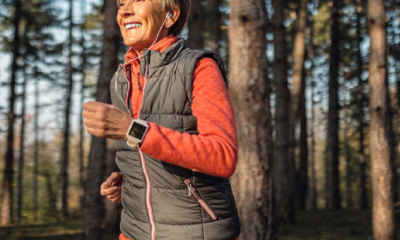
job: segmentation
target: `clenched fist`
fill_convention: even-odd
[[[84,123],[87,128],[87,132],[91,134],[101,138],[120,139],[127,139],[126,134],[131,123],[133,119],[127,113],[112,105],[98,102],[89,101],[83,105],[84,112],[83,113]]]
[[[100,188],[100,192],[102,196],[106,196],[109,200],[115,203],[120,203],[121,201],[121,192],[122,188],[123,174],[120,172],[115,172],[110,175],[110,177],[104,182],[103,182]]]

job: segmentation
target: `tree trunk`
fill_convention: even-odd
[[[351,117],[349,111],[349,106],[350,104],[347,98],[348,93],[346,90],[346,80],[344,80],[342,86],[342,95],[345,96],[343,109],[344,113],[344,127],[343,131],[344,139],[343,138],[344,144],[345,166],[345,177],[346,205],[347,208],[353,207],[352,194],[352,181],[351,160],[350,147],[349,140],[350,142],[349,135],[349,129],[350,129],[349,125],[351,120],[349,118]]]
[[[330,58],[329,81],[329,102],[327,135],[325,167],[325,205],[326,209],[340,209],[341,205],[339,183],[339,134],[338,136],[339,128],[339,110],[338,83],[340,59],[340,25],[339,21],[340,17],[339,13],[341,4],[341,0],[334,0],[332,3],[331,26],[331,35]]]
[[[373,205],[372,214],[374,236],[376,240],[392,240],[396,239],[395,232],[393,194],[392,190],[393,174],[390,161],[390,150],[389,141],[386,130],[387,116],[388,109],[386,96],[388,91],[385,81],[387,73],[387,68],[385,16],[385,6],[383,0],[368,0],[368,18],[370,41],[369,83],[370,87],[370,140],[371,162],[371,169]]]
[[[62,147],[61,164],[61,208],[62,218],[69,219],[68,197],[69,175],[68,177],[69,155],[69,136],[70,118],[71,106],[72,102],[73,80],[73,71],[72,58],[73,53],[72,49],[73,33],[73,14],[72,16],[73,8],[73,0],[70,0],[70,6],[68,20],[69,18],[69,32],[68,49],[69,53],[68,60],[68,81],[66,99],[65,105],[64,122],[63,143]]]
[[[290,113],[290,95],[287,84],[287,62],[286,43],[284,21],[284,13],[283,9],[284,5],[284,1],[280,0],[272,0],[274,11],[273,22],[274,44],[275,49],[274,70],[274,74],[276,89],[276,114],[275,118],[276,128],[276,150],[274,168],[274,178],[277,213],[277,219],[290,223],[294,222],[294,189],[295,179],[294,158],[290,154],[290,150],[292,146],[290,140],[290,121],[289,117]]]
[[[188,21],[188,40],[189,46],[193,49],[203,49],[204,47],[204,41],[203,37],[204,27],[204,8],[201,2],[201,0],[192,0],[191,3],[191,10],[190,15]]]
[[[118,233],[120,230],[119,225],[120,227],[120,204],[116,204],[112,202],[106,198],[103,198],[104,202],[105,214],[104,220],[105,232],[108,233]],[[104,179],[108,178],[111,174],[113,172],[118,172],[119,170],[115,162],[115,151],[113,143],[113,141],[109,139],[107,141],[107,155],[105,159],[105,164]]]
[[[293,68],[291,96],[290,125],[290,133],[289,133],[291,145],[290,152],[290,157],[291,161],[295,161],[295,153],[296,143],[295,130],[299,115],[301,118],[300,155],[300,167],[296,175],[299,178],[297,182],[298,184],[296,198],[296,208],[300,210],[305,210],[305,204],[307,188],[307,132],[307,122],[305,108],[305,80],[304,73],[305,51],[305,31],[307,23],[307,8],[308,0],[301,0],[299,4],[298,17],[296,24],[296,31],[294,39],[293,62]]]
[[[367,200],[366,177],[366,164],[364,150],[364,124],[365,126],[364,118],[365,120],[364,105],[365,100],[364,91],[364,82],[362,78],[363,68],[363,62],[361,54],[361,44],[362,40],[361,27],[361,16],[362,12],[363,0],[355,0],[357,15],[356,22],[357,46],[357,75],[358,79],[357,94],[357,105],[358,117],[359,149],[358,153],[360,176],[359,175],[360,191],[360,205],[361,209],[367,209]]]
[[[314,63],[314,51],[315,53],[313,40],[314,32],[314,23],[312,19],[309,25],[310,25],[310,41],[308,49],[308,57],[311,61],[311,64],[309,72],[310,84],[311,91],[310,95],[311,103],[311,124],[310,122],[311,130],[311,135],[310,133],[311,142],[310,165],[309,163],[310,169],[309,188],[307,196],[307,210],[316,210],[317,208],[316,197],[317,199],[316,190],[316,183],[315,160],[315,136],[314,132],[315,118],[315,113],[314,109],[315,105],[314,99],[315,93],[315,83],[313,75]]]
[[[265,0],[251,0],[247,1],[231,0],[230,5],[231,9],[229,33],[230,39],[230,91],[235,108],[237,115],[237,121],[239,141],[239,159],[236,173],[232,178],[232,183],[242,224],[242,232],[240,238],[250,240],[268,240],[275,239],[276,226],[274,216],[273,179],[273,146],[269,95],[271,90],[267,70],[266,45],[266,33],[267,27],[266,4]]]
[[[305,75],[303,70],[303,74],[301,82],[300,105],[300,122],[301,120],[300,127],[301,130],[300,135],[300,158],[299,177],[298,182],[299,186],[298,191],[299,192],[298,197],[298,210],[306,210],[306,203],[308,187],[308,128],[306,98],[306,90]]]
[[[37,68],[35,65],[34,69],[36,78],[35,87],[35,101],[34,128],[34,156],[33,177],[33,190],[32,194],[33,202],[33,211],[34,219],[37,219],[38,215],[38,200],[39,196],[38,181],[39,173],[38,175],[39,159],[39,122],[38,124],[39,118],[39,80],[37,76]]]
[[[220,54],[219,47],[219,42],[221,41],[222,35],[221,27],[222,23],[222,14],[219,8],[220,8],[222,0],[207,0],[206,4],[207,6],[207,19],[208,32],[210,35],[209,41],[208,41],[207,45],[211,47],[211,48],[215,53],[219,55]]]
[[[21,114],[20,138],[19,153],[18,169],[17,182],[17,222],[20,222],[22,219],[22,214],[23,192],[23,176],[25,157],[24,153],[25,147],[24,142],[25,144],[25,129],[26,123],[25,119],[26,109],[26,98],[27,86],[26,88],[28,78],[26,70],[26,66],[24,66],[24,73],[23,92],[21,96],[22,105]],[[24,39],[26,36],[26,34],[24,34]]]
[[[80,68],[81,80],[80,93],[81,97],[80,102],[81,106],[80,107],[79,128],[79,182],[80,188],[79,193],[80,207],[81,213],[84,209],[84,190],[85,186],[84,169],[84,132],[85,128],[83,122],[83,105],[85,98],[85,81],[86,77],[85,73],[86,59],[85,48],[86,50],[85,43],[85,36],[86,12],[85,10],[86,6],[86,0],[81,0],[82,21],[81,30],[81,37],[80,46],[82,47],[81,56],[81,70]]]
[[[103,180],[103,166],[104,162],[107,157],[107,140],[93,136],[89,157],[89,166],[88,164],[85,198],[84,225],[84,240],[101,240],[101,234],[102,212],[103,206],[103,199],[100,195],[99,189]],[[96,100],[100,102],[111,103],[111,98],[109,88],[109,83],[118,65],[119,31],[119,27],[115,19],[117,12],[117,6],[114,0],[104,0],[104,18],[103,31],[104,29],[102,56],[99,80],[98,82],[97,89]]]
[[[11,67],[10,92],[8,118],[7,146],[4,159],[5,161],[4,167],[3,184],[2,193],[1,212],[0,225],[4,225],[9,224],[13,222],[13,213],[12,209],[13,205],[13,180],[14,148],[14,125],[16,116],[15,115],[15,105],[16,95],[15,91],[16,85],[16,76],[18,68],[17,61],[19,53],[19,44],[20,40],[19,35],[19,26],[21,15],[21,4],[19,0],[15,0],[15,6],[13,26],[14,26],[13,47],[12,46],[13,55]]]

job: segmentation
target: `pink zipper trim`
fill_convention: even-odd
[[[190,180],[191,179],[186,179],[185,182],[186,186],[187,185],[189,192],[189,196],[192,195],[193,195],[201,206],[209,215],[214,221],[218,219],[217,215],[215,213],[211,208],[201,197],[198,193],[196,188],[193,185]]]
[[[139,150],[140,157],[144,174],[145,175],[146,183],[146,203],[147,209],[149,216],[150,223],[151,227],[151,238],[152,240],[156,240],[156,233],[155,222],[154,218],[152,205],[151,200],[151,186],[148,172],[144,157],[142,152]]]

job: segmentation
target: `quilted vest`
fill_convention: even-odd
[[[160,161],[149,156],[135,148],[129,147],[124,140],[115,140],[114,144],[116,149],[116,163],[124,175],[122,195],[121,232],[127,237],[133,240],[192,240],[234,240],[240,233],[240,223],[229,179],[221,178],[196,172]],[[192,115],[191,103],[192,99],[192,77],[198,60],[205,57],[214,59],[218,64],[225,80],[226,77],[222,62],[214,53],[204,50],[191,50],[184,39],[179,39],[177,42],[161,53],[157,51],[150,51],[141,61],[140,65],[142,76],[147,74],[148,79],[144,92],[143,102],[140,118],[183,133],[198,134],[196,117]],[[121,69],[114,75],[110,86],[113,105],[128,113],[129,100],[128,91],[129,84],[125,76],[130,76],[129,72],[124,74],[125,70]]]

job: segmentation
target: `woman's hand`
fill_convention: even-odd
[[[103,182],[100,188],[100,192],[102,196],[106,196],[109,200],[115,203],[120,203],[121,201],[121,192],[122,186],[123,174],[120,172],[115,172],[110,175],[110,177],[104,182]]]
[[[91,134],[101,138],[120,139],[127,139],[126,134],[131,123],[133,119],[125,112],[116,107],[112,105],[99,102],[90,101],[84,104],[83,105],[84,112],[83,113],[84,123],[87,128],[87,132]]]

